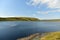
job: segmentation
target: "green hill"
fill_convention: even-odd
[[[2,18],[0,16],[0,21],[39,21],[41,20],[37,18],[25,17],[14,17]]]

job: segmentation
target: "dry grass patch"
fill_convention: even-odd
[[[40,40],[60,40],[60,32],[51,32],[49,33],[48,33],[42,37],[41,38]]]

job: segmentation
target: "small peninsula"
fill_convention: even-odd
[[[37,18],[27,17],[10,17],[4,18],[0,17],[0,21],[39,21],[41,20]]]

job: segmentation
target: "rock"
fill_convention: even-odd
[[[27,37],[18,39],[16,40],[39,40],[40,38],[40,34],[38,33],[31,35]]]

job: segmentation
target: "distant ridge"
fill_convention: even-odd
[[[5,17],[0,17],[0,21],[40,21],[40,19],[31,17],[7,17],[3,18]]]
[[[53,22],[53,21],[57,22],[55,21],[60,21],[60,19],[51,19],[47,20],[39,20],[42,21],[48,21]]]

